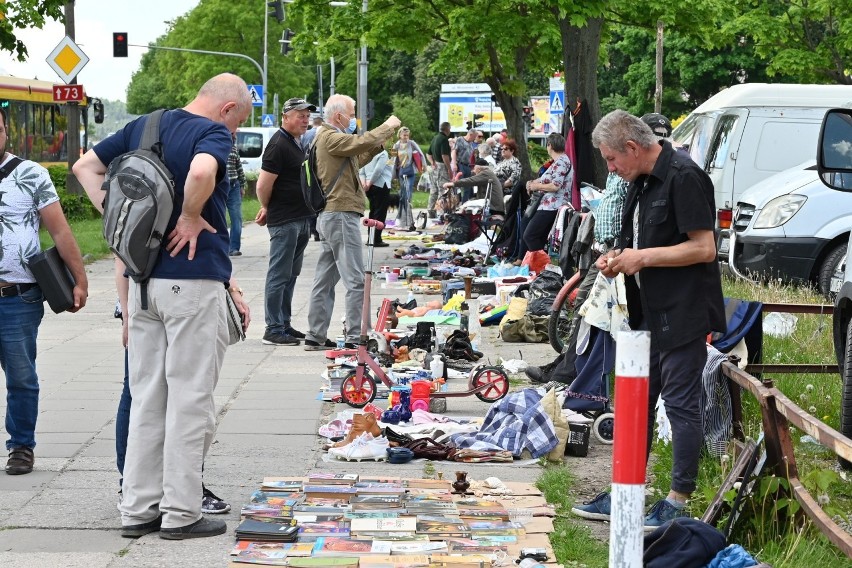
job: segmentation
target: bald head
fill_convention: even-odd
[[[252,103],[246,83],[238,76],[228,73],[223,73],[208,80],[200,89],[195,98],[184,108],[189,112],[203,116],[215,121],[226,125],[233,134],[237,127],[245,121],[252,109]]]

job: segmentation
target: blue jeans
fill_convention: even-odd
[[[401,173],[399,177],[399,202],[397,218],[397,228],[406,229],[414,225],[414,219],[412,210],[411,201],[413,194],[414,181],[415,177],[413,167],[409,172]]]
[[[292,303],[293,294],[297,278],[301,273],[304,251],[310,239],[311,233],[310,219],[306,218],[276,226],[268,227],[270,238],[269,263],[265,286],[265,319],[267,332],[284,333],[291,327]]]
[[[124,362],[125,368],[123,386],[116,417],[116,463],[119,473],[123,475],[124,466],[129,428],[130,414],[132,399],[129,386],[129,370],[128,351],[125,347],[124,356]]]
[[[238,180],[231,182],[227,200],[227,209],[231,224],[230,231],[230,239],[229,252],[239,251],[241,243],[242,221],[242,215],[241,208],[242,198],[240,185]]]
[[[6,376],[7,406],[5,421],[5,428],[10,437],[5,444],[7,449],[19,447],[34,448],[36,444],[35,439],[35,429],[38,411],[39,384],[35,366],[38,329],[44,314],[43,296],[40,288],[36,286],[22,294],[14,297],[0,298],[0,364]]]

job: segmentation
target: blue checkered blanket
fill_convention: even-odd
[[[540,403],[542,396],[536,389],[525,389],[515,393],[511,393],[501,400],[494,403],[489,410],[479,431],[475,433],[459,433],[451,436],[450,441],[458,447],[485,451],[504,450],[510,451],[515,458],[519,457],[524,449],[528,449],[534,459],[547,454],[557,445],[558,441],[552,421],[544,411]]]

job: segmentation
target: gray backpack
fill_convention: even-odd
[[[163,162],[163,149],[159,134],[160,119],[165,111],[161,109],[150,114],[146,120],[139,148],[118,156],[110,163],[102,186],[106,193],[103,205],[103,234],[112,252],[124,262],[128,275],[137,283],[146,283],[158,260],[166,229],[174,208],[174,177]],[[142,308],[147,310],[147,298],[143,287]]]

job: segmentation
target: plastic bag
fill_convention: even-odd
[[[526,253],[522,262],[522,266],[528,266],[529,268],[530,272],[541,273],[550,262],[550,257],[545,251],[541,250],[529,251]]]
[[[520,267],[508,262],[502,261],[500,264],[492,266],[488,268],[488,278],[492,278],[516,276],[528,276],[530,271],[529,266],[520,266]]]
[[[795,315],[787,313],[773,312],[764,317],[763,324],[763,329],[764,333],[776,338],[787,337],[793,334],[796,328],[798,319]]]
[[[530,300],[527,309],[527,313],[534,315],[547,316],[551,314],[553,303],[562,286],[562,277],[559,273],[549,270],[545,270],[539,274],[537,278],[530,284]]]

